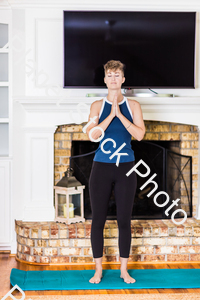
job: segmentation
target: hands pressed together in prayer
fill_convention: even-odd
[[[111,114],[114,119],[115,116],[118,117],[122,114],[121,113],[120,109],[117,99],[117,94],[115,94],[113,101],[111,110]]]

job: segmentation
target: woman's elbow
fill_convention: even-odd
[[[140,141],[144,138],[145,134],[145,128],[138,137],[137,140]]]

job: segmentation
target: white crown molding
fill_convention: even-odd
[[[139,0],[141,1],[131,0],[133,1],[128,0],[122,1],[124,2],[114,0],[109,2],[106,0],[97,1],[93,0],[76,0],[72,1],[60,0],[54,1],[56,0],[3,0],[3,2],[7,3],[13,8],[27,8],[32,7],[39,8],[46,7],[51,8],[80,9],[101,10],[99,9],[106,10],[124,10],[128,9],[141,10],[158,10],[158,9],[171,11],[172,10],[196,10],[200,8],[200,3],[196,0],[192,0],[188,2],[187,0],[172,0],[164,1],[156,0],[149,2],[149,0]]]

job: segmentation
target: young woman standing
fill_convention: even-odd
[[[104,66],[105,74],[104,81],[108,89],[108,95],[103,99],[92,103],[89,118],[89,122],[93,117],[93,122],[88,126],[86,132],[91,140],[97,140],[104,132],[104,137],[101,139],[99,147],[96,151],[90,176],[89,183],[89,187],[92,215],[91,240],[93,255],[95,261],[96,269],[94,276],[88,281],[92,283],[100,283],[102,276],[103,236],[103,231],[107,214],[109,199],[111,194],[113,183],[114,189],[117,212],[117,220],[119,231],[119,250],[121,266],[121,273],[120,277],[127,283],[134,283],[135,279],[128,274],[127,267],[131,242],[131,218],[133,205],[137,183],[136,173],[132,172],[127,178],[126,174],[135,164],[134,152],[131,147],[131,136],[140,141],[143,139],[145,132],[145,126],[140,105],[137,101],[128,99],[121,94],[121,85],[125,82],[124,71],[124,65],[119,61],[110,60]],[[123,146],[118,150],[120,146]]]

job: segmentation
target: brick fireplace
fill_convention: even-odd
[[[196,261],[200,260],[200,231],[199,229],[200,221],[195,218],[197,212],[198,196],[198,158],[199,136],[198,127],[193,125],[177,123],[157,121],[149,121],[145,120],[146,133],[143,140],[162,141],[179,141],[179,147],[174,146],[173,151],[192,156],[192,182],[193,218],[188,218],[183,225],[177,226],[170,220],[131,220],[132,232],[132,238],[129,262],[174,261]],[[38,264],[89,263],[94,262],[91,249],[90,238],[91,220],[87,220],[83,223],[77,223],[68,225],[54,222],[30,222],[16,221],[15,226],[17,237],[17,260]],[[54,185],[61,179],[69,165],[69,158],[71,155],[71,149],[72,141],[83,140],[88,140],[88,136],[81,131],[84,124],[73,124],[61,125],[57,127],[54,136]],[[119,262],[118,243],[118,229],[116,220],[107,220],[104,229],[104,262]]]
[[[170,149],[174,152],[190,156],[192,156],[192,188],[193,210],[193,216],[197,215],[196,214],[196,208],[198,200],[198,190],[197,186],[198,178],[198,144],[199,138],[198,127],[191,125],[157,121],[145,121],[146,133],[143,140],[154,141],[176,141],[181,143],[175,144],[174,142]],[[69,158],[72,154],[71,153],[72,141],[89,141],[87,134],[83,133],[82,130],[83,126],[87,123],[80,125],[71,124],[69,125],[62,125],[58,127],[55,133],[54,138],[55,136],[54,145],[55,146],[54,159],[55,164],[54,167],[54,180],[55,184],[60,180],[69,166]],[[182,197],[186,196],[184,189],[182,185],[181,194]]]

